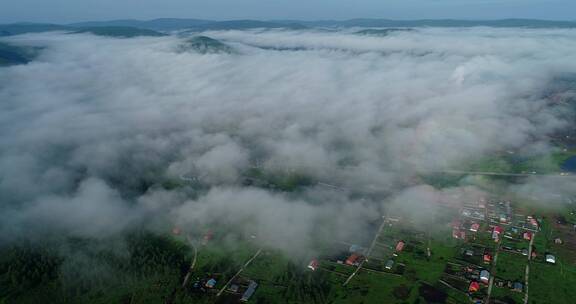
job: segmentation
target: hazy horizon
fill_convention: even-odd
[[[394,0],[383,3],[373,0],[361,0],[351,4],[341,0],[320,0],[313,3],[281,0],[273,5],[262,0],[252,0],[240,3],[230,0],[196,1],[192,3],[182,0],[161,1],[157,0],[125,0],[121,2],[106,0],[88,0],[84,1],[60,0],[47,1],[29,0],[6,0],[2,7],[4,14],[0,14],[0,23],[30,22],[63,23],[125,19],[147,20],[161,18],[183,18],[220,20],[243,19],[272,20],[284,19],[305,20],[340,20],[360,18],[374,18],[400,20],[435,19],[485,20],[506,19],[537,19],[559,21],[572,21],[576,19],[572,13],[576,8],[576,2],[567,0],[512,0],[508,1],[490,0],[472,0],[465,3],[452,0],[438,0],[434,1],[412,0],[406,1]]]
[[[6,22],[0,22],[0,24],[26,24],[28,23],[64,25],[85,23],[90,22],[102,22],[125,21],[150,21],[166,19],[185,20],[202,20],[218,22],[247,20],[262,21],[289,21],[304,22],[337,21],[360,20],[364,19],[369,20],[411,21],[441,21],[445,20],[481,22],[486,21],[515,20],[531,20],[557,22],[576,22],[576,19],[555,19],[510,17],[510,18],[479,19],[469,18],[471,19],[461,18],[410,18],[406,19],[392,18],[364,17],[342,18],[307,19],[287,18],[233,18],[225,18],[221,19],[215,18],[179,17],[164,16],[149,18],[124,18],[102,19],[86,19],[74,21],[62,22],[55,21],[51,22],[47,21],[46,22],[40,21],[29,20]]]

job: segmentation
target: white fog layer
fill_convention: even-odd
[[[366,228],[386,205],[424,221],[431,205],[426,200],[450,200],[454,195],[474,199],[482,192],[471,185],[440,191],[413,178],[420,173],[462,169],[469,163],[490,154],[508,150],[527,155],[554,152],[549,135],[573,124],[567,104],[550,101],[553,80],[576,72],[576,30],[474,29],[426,29],[393,33],[385,37],[357,35],[350,31],[225,31],[201,33],[234,48],[234,52],[200,53],[180,50],[187,37],[177,36],[118,39],[82,34],[52,33],[23,35],[2,39],[14,44],[42,47],[41,55],[29,64],[0,68],[0,241],[7,242],[22,236],[31,237],[49,231],[83,237],[107,237],[148,221],[151,229],[166,222],[183,227],[207,226],[219,221],[258,236],[269,246],[289,251],[309,247],[312,234],[345,239]],[[297,172],[318,181],[342,186],[344,192],[370,188],[386,194],[388,198],[381,201],[364,200],[313,184],[298,196],[254,187],[243,187],[239,181],[245,172],[256,165],[271,172]],[[520,195],[544,194],[549,189],[564,193],[576,192],[575,179],[557,181],[535,178],[513,188]],[[185,182],[187,177],[201,180],[209,189],[192,194],[180,188],[168,189],[158,186],[167,181]]]

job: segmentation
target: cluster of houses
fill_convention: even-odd
[[[492,202],[488,204],[488,208],[486,209],[488,218],[489,221],[494,224],[500,224],[507,225],[512,222],[513,214],[512,206],[510,201],[495,201],[497,202]]]
[[[395,251],[393,254],[394,257],[397,257],[399,253],[403,251],[406,245],[405,241],[401,240],[397,242],[395,247]],[[392,270],[393,267],[395,263],[394,259],[390,258],[392,259],[387,260],[384,266],[386,270]]]
[[[479,231],[481,227],[480,222],[483,222],[486,218],[486,203],[484,200],[480,200],[473,204],[465,206],[460,213],[462,220],[454,220],[452,223],[452,234],[453,238],[465,240],[465,239],[469,238],[469,233],[472,233],[472,237],[473,239],[475,234]]]
[[[471,295],[481,290],[483,286],[487,286],[490,281],[490,272],[483,267],[472,264],[465,265],[454,263],[450,263],[446,266],[444,279],[459,287],[453,287],[465,292],[467,292]]]
[[[197,292],[205,293],[215,288],[217,281],[215,277],[207,277],[207,278],[200,279],[202,278],[197,278],[192,284],[192,292],[194,292],[199,293]]]
[[[454,239],[469,240],[475,242],[481,229],[486,229],[486,231],[495,242],[501,242],[503,238],[510,238],[523,239],[529,241],[534,237],[533,231],[528,230],[521,232],[512,224],[513,220],[513,210],[509,201],[486,202],[485,200],[481,200],[473,204],[469,204],[461,210],[460,219],[452,221],[452,235]],[[494,253],[490,245],[482,246],[477,244],[462,250],[463,257],[469,261],[473,261],[471,265],[461,268],[464,270],[451,274],[468,282],[468,292],[472,295],[480,291],[483,285],[486,286],[489,284],[491,275],[488,266],[482,267],[475,263],[482,263],[489,266],[493,261],[494,257]],[[522,292],[523,286],[521,282],[512,282],[502,281],[494,278],[494,282],[508,287],[513,290]],[[537,226],[538,222],[532,217],[528,217],[526,223],[532,226]],[[487,228],[481,228],[484,222]],[[477,259],[481,255],[481,260]]]
[[[480,291],[481,285],[488,285],[490,280],[490,272],[486,269],[481,268],[472,266],[463,267],[464,273],[461,275],[469,281],[468,290],[469,293],[474,293]]]
[[[467,221],[463,223],[462,221],[458,220],[454,220],[452,223],[452,234],[453,238],[458,239],[465,240],[469,236],[466,232],[474,233],[478,232],[480,228],[480,224],[478,222],[474,221]]]
[[[345,252],[341,252],[335,259],[335,262],[342,265],[353,266],[357,267],[363,263],[366,259],[365,253],[366,249],[358,245],[351,245]],[[394,247],[394,251],[393,256],[384,263],[384,268],[391,271],[395,264],[394,257],[397,257],[399,253],[405,250],[406,242],[402,240],[399,240]],[[320,266],[320,261],[316,258],[314,258],[308,263],[307,268],[312,271],[316,271]]]

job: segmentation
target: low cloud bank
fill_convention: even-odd
[[[424,29],[378,37],[356,35],[351,32],[285,31],[228,31],[203,33],[236,49],[229,53],[181,52],[182,37],[115,39],[82,34],[50,33],[10,37],[11,43],[44,47],[42,54],[33,63],[0,69],[0,238],[3,242],[51,231],[75,236],[96,237],[118,233],[143,222],[169,221],[187,227],[226,223],[260,235],[267,245],[287,250],[309,248],[314,234],[344,239],[356,234],[344,226],[364,230],[388,202],[420,220],[421,203],[447,195],[413,180],[416,173],[457,167],[494,152],[516,150],[527,154],[551,151],[549,135],[571,125],[568,102],[551,103],[550,92],[555,77],[576,72],[576,30],[470,29]],[[298,198],[265,190],[239,187],[240,176],[257,164],[264,169],[293,171],[346,188],[341,195],[330,194],[319,185]],[[193,187],[160,189],[165,181],[182,181],[182,176],[193,176],[213,188],[198,193]],[[356,189],[376,189],[388,197],[357,199],[345,194]],[[542,191],[548,191],[547,181],[540,181]],[[451,191],[473,193],[477,190],[457,189]],[[575,189],[571,181],[563,189]]]

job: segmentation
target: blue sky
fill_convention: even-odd
[[[432,18],[485,19],[514,18],[533,18],[557,20],[576,20],[576,0],[2,0],[0,4],[0,22],[36,21],[41,22],[70,22],[92,20],[127,19],[151,19],[161,17],[201,18],[222,20],[223,19],[331,19],[368,18],[410,19]]]

